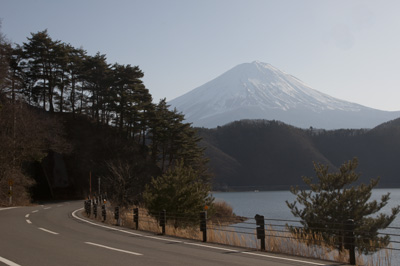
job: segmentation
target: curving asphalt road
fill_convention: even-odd
[[[218,265],[256,265],[280,266],[297,265],[304,266],[327,265],[341,265],[334,263],[252,251],[244,249],[161,236],[114,226],[105,225],[99,222],[94,222],[85,218],[81,214],[82,201],[74,201],[26,207],[8,208],[0,209],[0,265],[16,266],[21,265],[41,266],[48,265],[54,266],[89,265],[147,265],[161,266],[172,265],[176,266],[191,265],[207,266]]]

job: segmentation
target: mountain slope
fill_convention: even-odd
[[[313,160],[335,167],[314,146],[305,131],[276,121],[254,120],[241,120],[213,129],[199,129],[199,133],[203,140],[203,144],[206,148],[206,154],[210,159],[210,168],[215,173],[214,188],[219,189],[228,188],[238,190],[264,189],[266,190],[287,189],[292,185],[302,185],[301,176],[313,175]]]
[[[214,189],[251,190],[265,190],[288,189],[292,186],[303,185],[302,176],[315,177],[312,161],[330,166],[330,171],[335,171],[345,162],[355,157],[359,158],[359,166],[356,172],[361,173],[360,182],[369,183],[371,178],[381,177],[379,185],[383,187],[400,187],[400,179],[398,175],[400,168],[398,161],[400,157],[400,119],[396,119],[369,130],[315,130],[311,129],[305,130],[293,127],[277,121],[253,120],[245,120],[233,122],[221,127],[210,129],[203,128],[199,129],[199,134],[203,139],[203,144],[206,148],[206,154],[210,159],[210,169],[215,173],[214,184]]]
[[[314,90],[298,79],[266,63],[256,62],[240,64],[211,81],[169,102],[170,106],[185,114],[187,122],[192,122],[194,126],[210,128],[223,125],[236,120],[247,119],[256,119],[279,120],[298,127],[306,128],[313,127],[330,129],[339,128],[371,128],[379,124],[400,116],[400,112],[387,112],[365,107],[361,105],[337,99],[321,92]]]

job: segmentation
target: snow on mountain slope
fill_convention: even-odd
[[[207,83],[169,102],[171,106],[184,114],[187,121],[192,122],[194,126],[213,127],[242,119],[260,119],[279,120],[300,127],[317,127],[330,129],[337,128],[368,128],[400,116],[400,112],[385,112],[335,98],[311,88],[301,81],[293,76],[283,72],[269,64],[256,61],[242,64],[235,67]]]

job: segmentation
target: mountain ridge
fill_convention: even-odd
[[[256,119],[279,120],[292,125],[303,128],[313,127],[329,129],[346,128],[371,128],[381,123],[400,117],[400,112],[391,112],[378,110],[335,98],[312,88],[299,79],[276,68],[269,64],[254,60],[254,62],[240,64],[201,86],[185,94],[170,101],[171,108],[175,108],[184,114],[187,122],[191,122],[194,126],[211,128],[223,125],[236,120],[245,119]]]
[[[362,174],[358,183],[369,183],[371,178],[381,177],[379,187],[400,187],[400,180],[398,176],[400,169],[397,159],[400,155],[400,118],[380,125],[372,129],[343,129],[335,130],[313,129],[300,129],[278,121],[256,120],[246,120],[236,121],[223,126],[211,129],[203,128],[198,129],[206,155],[210,159],[209,164],[210,170],[214,173],[213,188],[219,190],[286,190],[293,186],[304,186],[302,176],[315,177],[313,169],[313,162],[329,165],[329,172],[336,172],[343,163],[356,157],[359,159],[359,166],[355,172]]]

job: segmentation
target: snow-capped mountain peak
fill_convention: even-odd
[[[305,127],[313,126],[318,127],[320,123],[316,123],[309,117],[326,112],[359,112],[363,110],[374,110],[363,106],[338,99],[313,89],[297,78],[282,71],[269,64],[258,61],[241,64],[224,73],[218,77],[195,89],[169,102],[172,108],[176,107],[178,111],[183,112],[187,120],[197,126],[212,127],[241,119],[273,119],[282,121],[296,126]],[[302,118],[301,114],[307,117]]]

